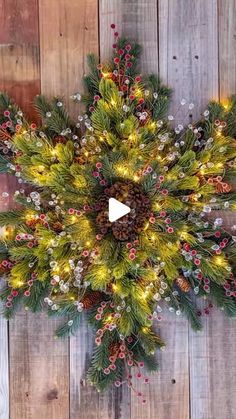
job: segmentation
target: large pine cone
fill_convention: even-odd
[[[191,288],[191,284],[189,282],[184,276],[181,275],[177,278],[176,278],[175,282],[182,291],[186,293],[189,292]]]
[[[120,241],[133,240],[141,230],[146,220],[150,217],[151,211],[151,206],[149,198],[143,193],[140,186],[130,181],[118,181],[109,188],[106,188],[106,194],[104,193],[100,198],[97,204],[99,213],[96,219],[96,221],[101,233],[104,234],[110,230],[116,239]],[[113,223],[110,223],[108,217],[108,200],[112,197],[123,203],[131,208],[130,213]]]
[[[82,298],[81,303],[83,304],[83,308],[86,309],[86,310],[91,308],[100,303],[104,298],[104,294],[99,291],[92,291],[88,293]]]

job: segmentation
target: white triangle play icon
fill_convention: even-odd
[[[114,198],[110,198],[109,201],[109,220],[110,222],[114,222],[126,215],[130,212],[130,207],[120,202]]]

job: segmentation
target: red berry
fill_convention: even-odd
[[[112,29],[116,29],[114,28],[116,27],[114,23],[113,23],[110,25]]]
[[[167,189],[163,189],[161,192],[162,195],[168,195],[168,190]]]
[[[119,49],[118,52],[119,55],[123,55],[124,54],[124,50],[123,49]]]
[[[141,80],[141,76],[140,75],[135,77],[135,82],[140,82]]]
[[[131,68],[133,64],[131,64],[133,63],[129,61],[128,63],[127,61],[127,68]]]
[[[11,294],[12,294],[13,297],[17,297],[18,295],[18,291],[16,290],[12,290]]]
[[[114,32],[114,36],[117,37],[119,36],[119,33],[118,32]]]
[[[126,51],[130,51],[132,47],[130,46],[132,45],[128,44],[125,46]]]
[[[30,128],[31,126],[31,129],[35,130],[37,126],[35,123],[31,123]]]
[[[27,290],[24,292],[24,296],[29,297],[30,296],[30,292],[31,291]]]
[[[85,258],[86,257],[89,255],[89,251],[85,250],[82,252],[82,254]]]
[[[135,95],[132,94],[129,96],[130,100],[134,100],[135,99]]]
[[[173,234],[174,230],[172,227],[168,227],[167,232],[171,234],[172,232]]]
[[[221,232],[220,231],[216,231],[214,235],[215,235],[216,238],[219,238],[221,236]]]
[[[97,346],[101,345],[101,339],[97,337],[95,340],[96,345],[99,345]]]
[[[117,64],[119,64],[120,60],[118,57],[115,57],[114,59],[114,63]]]
[[[190,249],[190,244],[186,243],[184,243],[184,246],[183,246],[186,251],[189,251]]]

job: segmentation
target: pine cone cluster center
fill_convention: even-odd
[[[105,189],[103,194],[98,201],[97,207],[99,212],[96,219],[100,234],[104,235],[111,231],[115,238],[120,241],[133,240],[137,237],[137,234],[141,232],[146,220],[151,216],[151,204],[149,199],[143,192],[140,186],[130,181],[118,181],[111,186]],[[120,202],[130,207],[130,213],[124,216],[115,222],[111,223],[108,217],[108,204],[110,198],[114,198]]]

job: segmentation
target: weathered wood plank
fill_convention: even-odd
[[[65,419],[69,419],[69,376],[68,357],[69,351],[68,344],[68,340],[54,339],[54,331],[58,324],[57,320],[48,319],[45,314],[29,314],[21,312],[10,324],[10,375],[11,389],[10,398],[11,402],[10,407],[11,419],[36,419],[40,418]]]
[[[209,99],[218,99],[218,63],[217,0],[211,0],[207,1],[203,0],[159,0],[159,44],[160,74],[162,79],[170,85],[174,89],[173,96],[173,103],[171,109],[172,114],[176,112],[181,99],[185,98],[188,103],[194,103],[195,108],[189,112],[187,104],[179,109],[177,120],[183,122],[188,122],[188,116],[191,112],[194,118],[199,118],[200,113],[203,111]]]
[[[158,352],[157,357],[160,367],[159,372],[150,376],[150,385],[144,385],[141,380],[133,379],[134,386],[138,391],[142,392],[147,403],[144,406],[139,399],[131,398],[131,415],[132,419],[189,419],[189,387],[188,342],[188,327],[187,320],[183,317],[178,318],[175,314],[169,313],[166,309],[163,313],[163,319],[160,324],[158,332],[166,344],[166,348],[164,352]]]
[[[9,367],[8,344],[8,322],[4,319],[2,315],[3,307],[0,301],[0,418],[5,419],[9,419]],[[9,197],[3,198],[2,193],[9,190],[6,186],[6,176],[4,181],[0,183],[0,211],[6,211],[9,207]],[[4,278],[0,278],[0,291],[4,284]],[[4,227],[0,227],[0,236],[2,236],[4,231]]]
[[[99,394],[96,390],[87,384],[86,377],[87,370],[90,364],[92,351],[94,342],[94,337],[91,328],[88,324],[86,319],[84,319],[78,334],[70,339],[71,352],[70,361],[70,372],[71,376],[70,395],[71,406],[70,413],[70,418],[73,419],[77,417],[81,419],[88,419],[88,411],[89,413],[89,419],[101,419],[105,418],[114,419],[130,419],[130,405],[127,403],[129,390],[126,386],[118,389],[114,388],[103,394]]]
[[[0,415],[1,419],[9,419],[9,386],[8,353],[8,324],[6,320],[2,318],[1,311],[1,302],[0,305]],[[0,278],[0,290],[2,285]]]
[[[219,68],[220,92],[220,99],[224,102],[227,98],[231,94],[236,92],[236,0],[219,0]]]
[[[110,58],[112,53],[113,36],[113,32],[110,28],[111,23],[115,23],[120,34],[140,43],[143,48],[142,59],[140,65],[141,71],[146,72],[146,71],[158,73],[158,19],[157,0],[151,0],[147,1],[145,0],[100,0],[99,4],[100,30],[100,49],[101,59],[105,60]]]
[[[203,320],[204,328],[203,332],[196,334],[191,330],[189,339],[190,349],[190,377],[191,411],[192,419],[230,419],[235,416],[236,405],[235,404],[234,391],[236,384],[235,379],[236,375],[235,354],[236,334],[235,327],[236,323],[235,319],[229,319],[224,316],[224,313],[214,309],[210,317]],[[219,89],[220,99],[224,102],[228,95],[233,94],[236,90],[236,62],[235,58],[236,42],[235,36],[236,20],[235,9],[236,11],[236,2],[219,0],[218,4],[219,38]],[[231,211],[224,212],[220,211],[216,215],[223,218],[226,228],[230,231],[232,225],[236,225],[236,215]],[[202,302],[200,307],[204,307],[204,302]]]
[[[68,100],[70,95],[76,91],[82,91],[82,86],[81,80],[86,70],[86,57],[89,52],[93,52],[98,54],[98,8],[97,1],[82,1],[78,2],[74,0],[69,3],[66,1],[60,1],[60,8],[57,1],[48,2],[44,0],[40,0],[39,4],[40,22],[41,66],[41,80],[42,92],[49,96],[60,94],[64,96],[67,104],[69,104],[70,114],[76,116],[78,109]],[[88,411],[91,417],[99,417],[104,413],[105,418],[108,411],[112,414],[113,409],[111,400],[106,395],[99,397],[95,390],[86,384],[84,370],[88,367],[89,359],[91,355],[91,338],[88,334],[88,328],[87,324],[83,322],[80,330],[75,338],[70,339],[70,419],[78,417],[83,418],[88,417]],[[50,40],[48,36],[47,28],[50,28]]]
[[[140,0],[136,1],[100,0],[99,4],[100,40],[100,48],[101,62],[108,59],[112,56],[113,32],[110,28],[111,23],[115,23],[118,32],[123,36],[140,43],[143,49],[142,58],[140,64],[140,68],[142,72],[151,72],[158,73],[158,19],[157,0],[152,0],[148,2]],[[132,417],[138,417],[134,415],[140,414],[140,404],[134,396],[130,398],[130,394],[126,392],[126,397],[122,399],[123,407],[123,411],[127,418]],[[150,409],[155,410],[155,398],[150,401]]]
[[[202,332],[194,333],[191,329],[189,334],[190,380],[191,412],[191,419],[230,419],[234,418],[236,409],[236,401],[234,396],[236,385],[236,371],[235,356],[236,334],[236,320],[226,318],[224,314],[215,308],[209,318],[203,317],[203,324],[204,328]],[[203,302],[201,306],[207,305]]]
[[[56,322],[46,321],[44,317],[39,317],[34,321],[32,315],[22,313],[10,322],[9,341],[10,359],[10,410],[12,419],[37,418],[42,415],[49,417],[65,419],[69,409],[68,392],[68,381],[65,376],[69,375],[68,362],[68,343],[61,342],[58,347],[53,338],[53,330]],[[38,0],[26,1],[23,9],[21,2],[17,1],[4,2],[0,33],[1,39],[0,57],[1,67],[1,89],[8,91],[33,120],[35,116],[32,110],[32,99],[40,90],[39,50],[38,15]],[[7,177],[4,181],[4,189],[12,192],[15,188],[11,179]],[[11,201],[11,196],[8,203],[6,200],[7,206]]]
[[[0,91],[6,91],[15,99],[20,106],[24,107],[24,111],[29,115],[35,117],[34,112],[32,115],[32,99],[40,90],[39,56],[38,33],[38,22],[35,18],[37,10],[37,0],[24,0],[24,8],[21,1],[10,0],[2,2],[1,6],[0,23],[0,68],[1,72],[0,79]]]
[[[37,5],[37,0],[26,0],[23,8],[21,2],[9,0],[8,2],[2,2],[1,6],[0,23],[0,91],[7,91],[22,107],[24,104],[24,110],[32,115],[32,97],[39,92],[39,51],[37,43],[37,23],[32,22]],[[8,419],[9,415],[9,385],[8,356],[8,337],[7,322],[0,317],[0,417],[4,419]],[[15,178],[1,174],[0,181],[0,206],[2,211],[6,210],[13,205],[12,195],[15,190],[18,187]],[[2,199],[2,192],[9,192],[9,198]]]
[[[72,94],[81,90],[83,85],[81,80],[86,71],[86,57],[89,52],[98,53],[98,13],[97,0],[79,0],[81,1],[73,0],[69,2],[66,0],[52,0],[49,2],[46,0],[39,0],[41,61],[41,86],[42,90],[47,96],[60,95],[64,97],[66,102],[69,106],[70,114],[76,116],[78,113],[78,109],[69,98]]]

